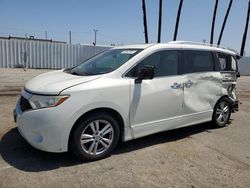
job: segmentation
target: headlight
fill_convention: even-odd
[[[43,108],[54,107],[59,105],[69,98],[68,94],[67,96],[47,96],[37,95],[33,95],[29,100],[29,102],[32,108],[35,109]]]

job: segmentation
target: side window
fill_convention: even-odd
[[[232,55],[231,59],[232,57],[232,61],[231,66],[232,70],[237,71],[237,61],[236,60]]]
[[[196,51],[186,50],[188,51],[184,51],[184,59],[185,59],[183,67],[183,73],[191,73],[200,72],[213,71],[214,69],[213,57],[211,52],[207,51]]]
[[[169,76],[178,74],[178,51],[168,50],[164,51],[157,52],[147,57],[139,63],[131,70],[129,72],[126,76],[131,77],[137,77],[138,70],[143,67],[148,66],[153,66],[154,68],[155,73],[155,77]]]
[[[236,60],[235,60],[233,56],[226,54],[221,53],[217,53],[218,63],[220,65],[215,66],[217,67],[216,70],[221,71],[230,71],[235,70],[233,71],[237,70]]]

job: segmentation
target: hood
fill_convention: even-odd
[[[88,82],[96,79],[100,77],[100,75],[88,76],[80,76],[74,75],[67,73],[62,70],[57,70],[59,71],[53,71],[46,73],[40,75],[32,79],[25,84],[25,89],[33,93],[42,94],[47,94],[56,95],[60,94],[61,91],[67,88],[72,87],[76,85]]]

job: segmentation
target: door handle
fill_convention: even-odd
[[[173,89],[177,89],[182,88],[182,84],[180,83],[175,82],[175,84],[174,82],[172,86],[171,84],[171,88]]]
[[[193,84],[194,83],[190,80],[189,80],[185,83],[185,87],[190,88]]]

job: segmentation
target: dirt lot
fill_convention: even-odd
[[[70,153],[54,154],[39,151],[31,147],[19,134],[12,119],[12,112],[18,97],[17,95],[27,80],[36,75],[48,70],[28,70],[25,72],[21,69],[0,69],[0,187],[111,187],[227,187],[249,187],[250,183],[250,77],[241,77],[238,81],[238,88],[240,100],[242,104],[238,113],[232,115],[230,125],[221,129],[212,129],[209,123],[197,125],[187,128],[157,134],[125,143],[120,143],[112,156],[106,159],[95,162],[87,163],[82,163]]]

